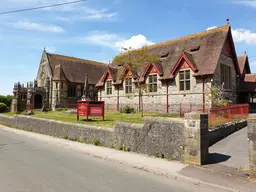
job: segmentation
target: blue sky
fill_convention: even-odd
[[[82,3],[48,9],[4,15],[0,15],[0,94],[11,94],[14,81],[19,81],[25,83],[34,79],[39,65],[44,46],[48,52],[61,54],[76,57],[105,62],[112,60],[115,55],[120,52],[120,46],[138,48],[146,44],[152,44],[197,32],[205,30],[210,27],[226,25],[226,16],[230,17],[230,21],[238,55],[243,54],[245,50],[249,56],[252,71],[256,73],[256,1],[242,0],[184,0],[180,1],[168,0],[89,0]],[[0,12],[18,9],[34,7],[71,1],[73,0],[1,0]]]

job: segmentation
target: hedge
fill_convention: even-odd
[[[7,108],[6,104],[4,103],[0,103],[0,113],[6,112]]]

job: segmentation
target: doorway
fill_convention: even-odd
[[[42,102],[43,100],[42,95],[38,94],[36,94],[34,98],[34,109],[41,109],[42,107]]]

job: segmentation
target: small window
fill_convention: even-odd
[[[162,55],[161,54],[161,59],[167,58],[169,54],[169,52],[166,53]]]
[[[106,87],[107,95],[111,95],[112,93],[112,80],[110,80],[106,82],[106,86],[107,88]]]
[[[125,83],[125,93],[128,94],[132,93],[132,78],[126,78]]]
[[[190,51],[191,52],[195,52],[199,51],[200,47],[201,46],[195,46],[191,48]]]
[[[190,89],[190,70],[186,70],[184,71],[180,71],[179,74],[179,87],[180,91],[189,91]]]
[[[157,92],[157,74],[153,74],[155,75],[149,75],[149,92]]]

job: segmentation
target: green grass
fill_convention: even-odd
[[[142,117],[141,118],[141,113],[129,114],[122,113],[118,112],[105,112],[105,120],[103,121],[102,122],[101,117],[89,117],[89,121],[87,122],[85,121],[86,117],[81,117],[80,115],[80,120],[76,122],[76,114],[72,114],[64,113],[64,111],[52,111],[46,112],[36,111],[32,111],[36,114],[30,117],[35,117],[49,119],[62,121],[69,122],[84,124],[88,124],[97,126],[108,127],[113,127],[115,121],[125,122],[136,123],[144,123],[144,121]],[[172,117],[179,117],[179,115],[177,114],[170,114],[150,113],[144,113],[144,116],[151,116]],[[3,113],[6,115],[10,116],[14,116],[16,114],[14,113]]]

